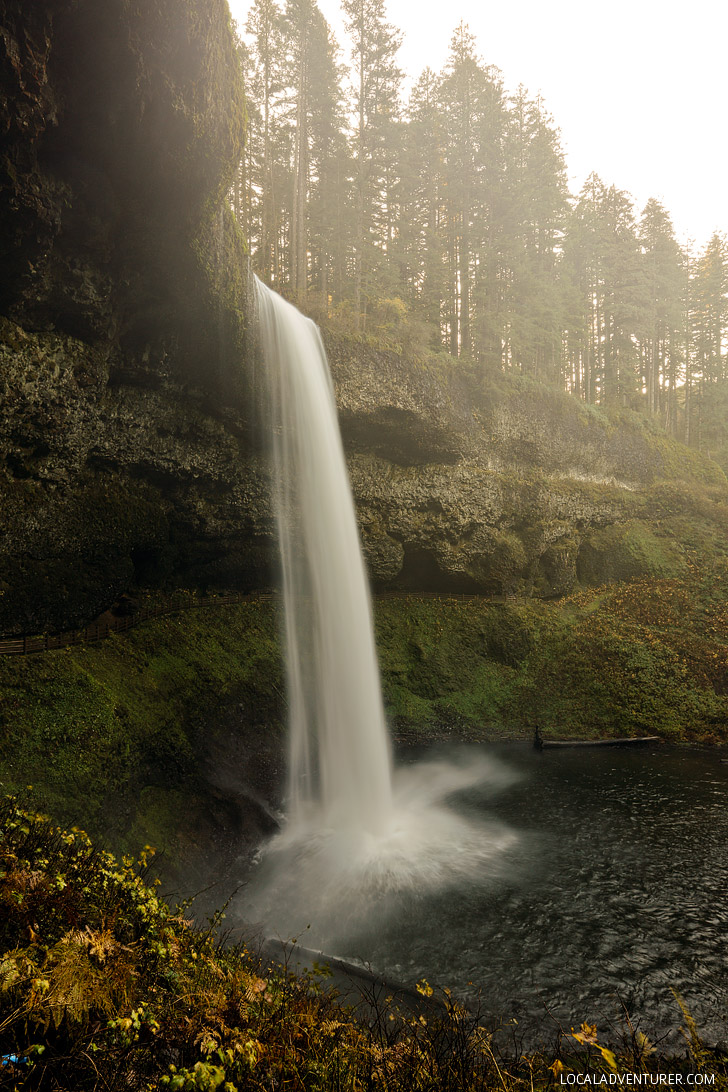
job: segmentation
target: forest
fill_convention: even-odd
[[[725,442],[721,424],[722,384],[728,376],[728,243],[717,230],[703,248],[678,243],[669,211],[655,198],[638,211],[627,192],[591,173],[578,195],[569,194],[559,129],[540,99],[522,87],[508,93],[497,68],[480,60],[478,44],[463,22],[455,29],[443,71],[425,69],[408,92],[397,59],[402,33],[387,21],[384,0],[342,0],[351,48],[341,51],[314,0],[254,0],[238,41],[247,85],[248,137],[232,193],[233,207],[247,237],[255,273],[318,319],[407,349],[445,351],[487,372],[512,371],[564,389],[589,404],[637,409],[652,415],[682,442],[713,451]]]

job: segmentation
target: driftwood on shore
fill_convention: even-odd
[[[661,737],[657,736],[606,739],[602,740],[559,740],[543,739],[540,734],[534,737],[534,747],[539,750],[545,749],[562,748],[628,747],[633,746],[642,746],[662,743]]]

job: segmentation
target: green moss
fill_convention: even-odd
[[[686,446],[669,437],[657,424],[650,421],[650,427],[644,429],[650,447],[660,458],[662,465],[661,478],[700,482],[709,485],[725,486],[726,476],[721,467],[704,453],[694,448]]]
[[[426,740],[456,736],[476,740],[531,737],[535,722],[550,736],[600,737],[654,734],[677,740],[715,742],[728,740],[728,563],[709,573],[688,556],[681,574],[607,586],[556,602],[400,597],[375,601],[375,623],[386,707],[395,738]],[[250,756],[277,753],[282,746],[283,686],[275,606],[255,599],[238,605],[196,610],[150,622],[97,644],[22,658],[0,657],[0,779],[7,791],[33,784],[37,803],[68,824],[80,822],[117,848],[131,849],[151,840],[178,857],[194,842],[194,826],[212,808],[203,768],[210,740],[231,709],[235,709],[235,727]]]
[[[249,602],[221,609],[202,609],[148,622],[124,635],[113,635],[103,642],[22,658],[0,657],[0,780],[11,792],[33,783],[38,804],[66,823],[80,823],[122,849],[150,839],[142,834],[148,822],[164,837],[160,847],[168,847],[170,830],[179,823],[181,799],[206,795],[198,763],[208,735],[214,732],[219,711],[234,704],[250,731],[263,724],[274,734],[280,731],[281,668],[272,605],[261,602]]]
[[[577,561],[578,578],[583,584],[598,585],[606,582],[629,581],[643,576],[660,577],[671,577],[685,572],[686,562],[680,547],[669,539],[658,537],[653,530],[642,521],[632,520],[622,524],[616,524],[590,532],[582,544]]]
[[[529,601],[504,605],[481,601],[399,599],[377,603],[376,627],[387,707],[395,734],[408,739],[446,737],[454,733],[470,739],[529,738],[536,723],[551,737],[595,738],[655,734],[675,740],[715,742],[728,739],[728,675],[723,648],[728,635],[728,609],[725,589],[714,599],[704,598],[698,572],[670,581],[654,579],[553,603]],[[712,621],[712,630],[706,627],[706,609]]]

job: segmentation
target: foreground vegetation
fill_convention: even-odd
[[[715,1074],[714,1087],[726,1088],[726,1065],[704,1047],[686,1013],[686,1052],[682,1058],[663,1059],[644,1035],[628,1026],[622,1044],[606,1044],[590,1024],[558,1037],[551,1050],[528,1054],[502,1054],[493,1035],[445,991],[437,1003],[427,982],[417,985],[423,1003],[398,1011],[388,998],[363,1021],[337,1005],[335,996],[311,976],[295,977],[279,966],[264,967],[249,951],[219,933],[220,916],[203,928],[193,925],[182,908],[168,906],[145,879],[149,846],[136,865],[98,850],[81,830],[65,832],[6,797],[0,806],[0,1049],[3,1087],[78,1091],[126,1088],[153,1090],[352,1090],[423,1090],[528,1089],[552,1086],[563,1074],[649,1072]]]

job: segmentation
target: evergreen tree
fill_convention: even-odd
[[[571,218],[565,246],[566,277],[569,283],[571,324],[565,342],[572,357],[566,364],[566,369],[589,402],[626,404],[632,401],[638,389],[637,356],[634,334],[644,310],[644,288],[634,214],[629,195],[613,186],[607,188],[596,174],[591,174],[583,188]],[[580,314],[573,313],[575,300]]]
[[[525,372],[552,381],[560,379],[562,314],[561,286],[557,273],[557,260],[564,233],[567,202],[565,167],[558,134],[540,102],[530,100],[522,87],[510,103],[505,143],[504,194],[501,234],[504,240],[502,261],[509,290],[506,302],[508,315],[504,362]]]
[[[308,234],[312,255],[312,281],[320,296],[324,310],[328,308],[329,297],[341,298],[346,280],[347,255],[351,248],[351,168],[347,138],[347,120],[342,85],[343,70],[337,60],[338,48],[330,29],[320,12],[316,9],[309,61],[311,78],[310,159],[312,167],[308,208]]]
[[[444,150],[445,234],[449,272],[449,297],[445,305],[449,347],[452,354],[491,356],[494,348],[500,358],[500,325],[497,319],[489,322],[488,312],[498,312],[496,243],[493,236],[501,175],[501,149],[504,124],[503,92],[499,74],[493,69],[485,69],[476,54],[474,38],[465,24],[461,23],[453,35],[447,65],[440,84],[440,100],[447,139]],[[478,271],[479,338],[473,347],[474,291],[476,267]]]
[[[706,382],[714,383],[728,378],[727,361],[724,345],[728,331],[728,245],[724,236],[715,233],[709,241],[697,264],[694,286],[696,353],[698,372]]]
[[[677,428],[677,388],[684,362],[683,344],[682,295],[683,284],[682,255],[674,236],[673,226],[665,208],[652,198],[646,205],[641,218],[639,229],[645,292],[640,333],[640,352],[642,364],[642,381],[648,413],[661,413],[666,426],[675,432]]]
[[[246,25],[246,31],[253,41],[248,55],[247,81],[249,102],[255,103],[255,109],[249,109],[247,168],[248,184],[250,188],[248,232],[255,270],[271,284],[281,283],[279,188],[282,184],[281,173],[287,174],[287,166],[280,166],[289,157],[280,155],[278,118],[279,100],[283,89],[282,68],[283,55],[282,14],[274,0],[254,0]]]
[[[715,408],[722,406],[722,399],[714,393],[728,377],[728,367],[724,348],[728,334],[728,245],[723,235],[714,233],[696,263],[691,285],[693,351],[692,413],[687,425],[691,441],[701,448],[716,435],[715,422],[711,420]]]
[[[432,326],[431,342],[436,346],[441,345],[442,304],[446,291],[445,247],[443,231],[444,211],[444,184],[445,130],[439,103],[439,80],[429,67],[422,74],[412,90],[407,111],[407,124],[404,130],[400,156],[400,206],[395,257],[398,264],[398,277],[404,295],[421,319]]]
[[[286,61],[287,111],[292,133],[291,196],[289,242],[289,282],[294,296],[300,299],[307,287],[308,259],[307,211],[309,190],[310,150],[311,41],[314,33],[314,0],[287,0],[283,24]]]
[[[353,105],[356,117],[354,139],[356,213],[354,240],[354,307],[357,325],[365,325],[367,304],[374,295],[376,277],[387,263],[390,252],[394,220],[394,198],[397,146],[395,138],[402,74],[396,64],[396,55],[401,43],[401,34],[386,21],[384,0],[342,0],[348,30],[353,40],[352,56],[355,66],[353,85]]]
[[[569,199],[558,130],[542,106],[522,88],[506,100],[499,71],[482,63],[467,25],[457,26],[443,72],[423,71],[403,112],[400,101],[401,75],[396,62],[401,35],[385,19],[384,0],[342,0],[354,58],[350,99],[344,98],[336,44],[315,0],[286,0],[283,12],[275,0],[253,0],[240,53],[248,88],[248,141],[231,193],[232,204],[248,235],[253,266],[268,282],[319,309],[345,301],[359,330],[370,320],[374,331],[406,312],[419,340],[494,368],[511,368],[562,385],[590,403],[640,405],[690,442],[700,444],[706,405],[722,406],[721,395],[706,400],[706,391],[728,381],[728,243],[716,234],[698,259],[680,252],[668,214],[658,201],[648,201],[637,226],[629,195],[591,175],[576,200]]]

